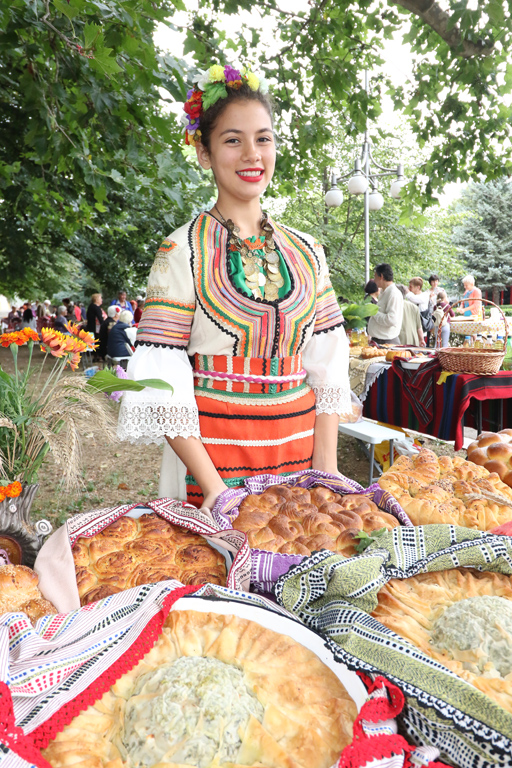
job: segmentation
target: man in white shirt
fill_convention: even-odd
[[[384,263],[375,267],[374,276],[375,281],[380,290],[377,314],[369,318],[368,327],[368,332],[374,342],[386,344],[400,344],[399,335],[402,324],[404,298],[393,281],[393,270],[389,264]]]
[[[406,298],[416,304],[419,308],[420,312],[428,309],[430,298],[430,291],[422,291],[424,280],[420,277],[414,277],[409,282],[409,291]]]

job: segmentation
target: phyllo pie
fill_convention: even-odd
[[[510,576],[464,568],[457,568],[445,571],[423,574],[402,580],[392,579],[379,591],[378,604],[372,615],[390,629],[412,643],[427,655],[445,666],[486,694],[512,714],[512,580]]]
[[[266,768],[330,768],[352,738],[352,725],[357,714],[356,706],[335,674],[312,652],[288,636],[276,633],[255,622],[230,615],[175,610],[168,616],[162,634],[153,648],[132,671],[122,676],[96,703],[74,719],[42,753],[54,768],[72,765],[78,768],[186,768],[240,768],[247,766]]]

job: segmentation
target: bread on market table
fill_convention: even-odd
[[[28,567],[21,565],[6,565],[0,567],[0,614],[20,611],[26,614],[33,624],[44,616],[58,613],[54,605],[44,598],[38,587],[39,579],[37,573]]]
[[[341,495],[321,485],[310,489],[282,485],[269,486],[261,495],[248,495],[241,503],[238,516],[232,523],[234,529],[246,532],[250,547],[275,552],[309,556],[313,551],[326,549],[349,557],[355,555],[360,531],[368,533],[382,528],[391,529],[401,524],[394,516],[383,511],[367,496],[360,494]]]
[[[376,347],[363,347],[360,354],[361,358],[366,359],[382,357],[386,357],[387,350]]]
[[[512,519],[512,489],[500,480],[498,474],[490,472],[482,466],[458,457],[439,456],[424,447],[414,458],[402,456],[379,478],[379,485],[393,495],[415,525],[446,523],[482,530],[490,530]]]
[[[226,559],[200,535],[170,523],[155,513],[141,515],[138,519],[123,516],[91,538],[79,537],[72,549],[81,606],[133,587],[175,578],[187,585],[207,583],[226,585]]]
[[[490,472],[495,472],[499,475],[501,480],[512,488],[512,429],[504,429],[496,433],[488,432],[484,432],[478,435],[477,439],[468,446],[467,452],[468,460],[485,467]]]
[[[413,356],[410,350],[403,349],[393,349],[387,351],[386,356],[386,361],[391,362],[396,358],[403,359],[409,359]]]
[[[412,643],[427,655],[439,662],[486,694],[502,707],[512,713],[512,580],[510,576],[464,568],[421,574],[404,580],[392,579],[378,593],[378,606],[371,614],[388,628]]]
[[[153,648],[131,671],[125,674],[93,705],[72,720],[42,753],[54,768],[66,766],[104,768],[149,768],[154,765],[170,768],[241,768],[245,766],[268,768],[330,768],[352,738],[352,726],[357,714],[356,706],[337,677],[316,655],[288,636],[276,633],[254,622],[231,615],[174,610],[168,615],[162,634]]]

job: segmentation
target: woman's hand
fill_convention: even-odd
[[[224,491],[229,488],[222,481],[216,488],[211,490],[206,493],[204,491],[204,499],[202,503],[201,508],[205,507],[211,512],[219,495]]]

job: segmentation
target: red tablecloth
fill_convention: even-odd
[[[383,373],[372,386],[364,403],[364,416],[400,427],[408,427],[445,440],[455,440],[455,450],[461,449],[463,444],[463,418],[465,426],[476,426],[471,401],[482,401],[482,429],[496,430],[500,425],[501,408],[503,408],[503,427],[512,426],[512,372],[501,371],[493,376],[481,376],[470,374],[451,374],[444,383],[439,385],[436,382],[440,374],[440,369],[434,369],[430,374],[430,380],[422,382],[424,387],[430,387],[432,397],[430,403],[421,403],[418,391],[408,387],[407,382],[391,367],[387,372]]]

